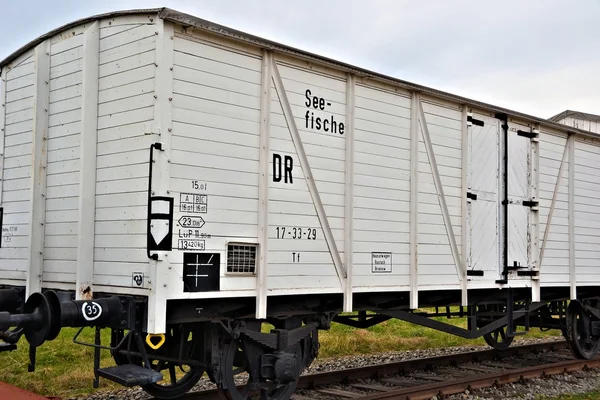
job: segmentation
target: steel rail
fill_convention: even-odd
[[[442,382],[417,386],[409,388],[405,388],[364,396],[356,397],[357,400],[411,399],[409,400],[428,399],[440,395],[449,395],[461,393],[467,390],[473,390],[491,387],[497,384],[505,384],[527,379],[537,378],[545,376],[577,371],[585,369],[600,368],[600,359],[595,359],[591,360],[575,360],[561,361],[553,363],[527,367],[511,370],[492,373],[481,376],[459,379],[453,379],[447,382]]]

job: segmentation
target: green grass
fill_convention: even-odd
[[[392,351],[450,347],[455,346],[487,346],[482,338],[470,340],[406,322],[397,320],[390,320],[366,329],[357,329],[344,325],[334,323],[329,331],[320,331],[320,338],[321,345],[320,352],[321,358]],[[539,329],[533,329],[526,335],[515,338],[516,343],[523,338],[536,338],[560,335],[559,331],[540,332]],[[449,320],[445,318],[436,318],[440,321],[465,328],[467,323],[465,318],[458,318]]]
[[[38,349],[36,372],[27,373],[28,357],[28,345],[23,337],[16,351],[0,353],[0,380],[46,396],[59,396],[66,398],[92,392],[93,368],[93,348],[73,344],[72,339],[77,329],[65,328],[56,340],[46,343]],[[390,320],[367,329],[357,329],[334,323],[329,331],[320,331],[321,346],[319,358],[323,358],[382,352],[446,347],[463,345],[478,346],[485,346],[483,339],[469,340],[397,320]],[[541,332],[535,328],[524,337],[528,338],[561,335],[558,331]],[[93,343],[94,329],[86,328],[80,337],[81,342]],[[120,386],[101,379],[100,390],[121,389]],[[107,351],[102,351],[102,366],[114,365]],[[466,327],[466,318],[449,320],[438,319],[459,326]],[[102,344],[109,344],[109,330],[103,330]]]
[[[64,328],[55,341],[47,342],[37,349],[37,355],[36,370],[31,373],[26,372],[29,361],[29,347],[24,337],[19,341],[17,350],[10,352],[0,353],[0,381],[5,382],[42,395],[68,397],[92,392],[93,370],[93,349],[88,347],[74,344],[72,340],[78,329],[70,328]],[[94,329],[86,328],[78,340],[93,344],[94,336]],[[107,352],[104,352],[102,366],[114,365]],[[102,344],[108,344],[110,340],[109,330],[104,330]],[[102,388],[116,388],[119,386],[104,380],[101,384]]]
[[[548,397],[541,397],[538,399],[543,400],[595,400],[600,399],[600,391],[596,391],[587,393],[582,394],[566,395],[560,395],[562,396],[552,398]]]

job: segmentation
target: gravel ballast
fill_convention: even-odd
[[[600,370],[591,370],[589,371],[578,371],[566,374],[553,375],[548,377],[530,379],[523,383],[512,383],[490,388],[476,390],[471,393],[468,392],[461,394],[445,397],[451,400],[465,399],[474,400],[506,399],[517,400],[537,400],[545,398],[551,399],[563,395],[571,395],[588,393],[600,390]]]
[[[556,396],[564,394],[586,393],[600,388],[600,371],[592,370],[554,376],[547,378],[529,380],[525,383],[508,384],[498,387],[478,390],[471,393],[465,393],[449,397],[453,399],[503,399],[507,398],[532,399],[541,396]],[[302,374],[325,372],[407,360],[427,358],[469,352],[483,350],[487,347],[475,346],[459,346],[461,347],[437,348],[418,350],[399,351],[322,359],[318,359]],[[140,388],[135,388],[116,391],[101,391],[85,396],[72,397],[67,400],[142,400],[151,398]],[[547,337],[543,339],[521,339],[515,345],[533,344],[552,341],[561,341],[562,337]],[[203,390],[216,387],[206,378],[202,378],[191,391]]]

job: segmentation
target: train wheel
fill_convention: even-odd
[[[568,306],[566,320],[567,326],[564,335],[574,356],[581,359],[592,359],[597,355],[600,348],[600,338],[591,335],[591,326],[592,316],[578,303],[573,302]]]
[[[203,339],[201,331],[197,332],[182,325],[168,327],[168,331],[165,335],[165,342],[159,349],[154,350],[145,345],[146,350],[152,369],[162,373],[164,379],[156,383],[142,386],[143,390],[157,399],[169,400],[178,398],[190,390],[201,378],[205,370],[201,363]],[[117,365],[130,363],[142,365],[142,359],[134,340],[132,339],[130,361],[125,350],[114,352],[113,357]]]
[[[230,400],[246,400],[256,396],[261,399],[278,400],[288,400],[295,390],[300,372],[300,361],[301,351],[299,345],[294,346],[296,356],[298,360],[297,365],[297,370],[294,375],[294,379],[286,383],[281,383],[277,384],[261,377],[259,369],[260,361],[263,355],[263,351],[258,347],[250,345],[239,339],[231,339],[225,344],[222,371],[223,382],[219,385],[219,389],[224,396]]]
[[[509,337],[506,332],[508,327],[504,326],[483,336],[486,343],[490,346],[497,350],[502,351],[508,349],[512,343],[515,338],[511,336]]]

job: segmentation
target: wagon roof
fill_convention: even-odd
[[[495,113],[505,114],[510,117],[538,123],[542,126],[599,138],[600,135],[561,124],[554,121],[557,116],[547,119],[541,118],[474,100],[406,81],[322,56],[262,38],[221,25],[184,13],[168,8],[150,8],[118,11],[95,15],[74,21],[51,31],[33,40],[10,55],[0,62],[0,69],[27,51],[47,39],[68,29],[88,22],[121,16],[145,14],[157,14],[159,18],[185,26],[189,26],[207,31],[262,48],[288,54],[310,61],[355,74],[360,77],[368,78],[400,87],[409,90],[431,95]]]
[[[600,122],[600,115],[592,114],[578,111],[570,110],[566,110],[550,118],[549,120],[557,122],[563,119],[570,117],[586,120],[594,122]]]

